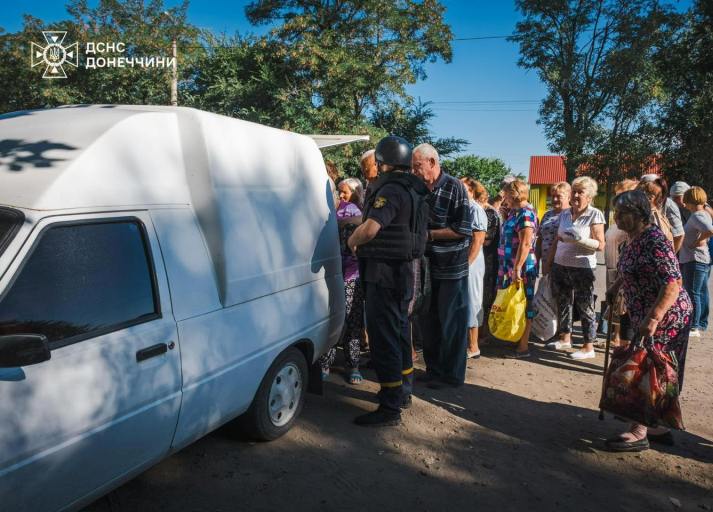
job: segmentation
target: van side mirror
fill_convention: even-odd
[[[48,339],[44,335],[30,334],[17,334],[13,335],[6,335],[0,336],[0,368],[6,368],[19,367],[37,364],[49,360],[51,356]]]

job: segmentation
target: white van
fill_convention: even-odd
[[[334,201],[321,154],[315,141],[305,136],[187,108],[106,105],[17,112],[0,116],[0,510],[14,511],[75,510],[235,417],[255,438],[271,440],[287,431],[300,413],[310,379],[310,366],[340,336],[344,317],[344,295]]]

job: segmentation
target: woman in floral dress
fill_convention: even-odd
[[[615,219],[618,227],[627,233],[630,240],[620,255],[618,267],[619,277],[606,293],[609,301],[622,289],[631,323],[641,336],[652,337],[654,349],[675,354],[678,364],[679,387],[683,384],[684,368],[693,307],[689,297],[682,285],[680,268],[671,242],[652,221],[651,207],[646,195],[641,190],[623,192],[614,199]],[[629,431],[606,441],[608,449],[615,451],[639,451],[647,449],[650,441],[673,444],[672,432],[661,428],[653,429],[634,422]]]
[[[504,186],[504,204],[508,206],[509,214],[507,220],[503,223],[501,239],[498,251],[500,262],[498,277],[498,288],[508,288],[512,283],[519,282],[524,286],[527,301],[526,311],[527,315],[525,330],[515,351],[506,357],[517,358],[530,358],[529,345],[529,338],[534,310],[533,305],[535,282],[537,278],[537,268],[534,247],[534,235],[537,230],[538,224],[536,212],[528,201],[529,193],[529,187],[521,180],[517,179]]]

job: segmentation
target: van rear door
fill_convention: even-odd
[[[0,493],[3,510],[30,511],[56,510],[85,503],[167,454],[175,430],[180,404],[180,363],[176,326],[172,312],[165,272],[152,222],[146,211],[108,215],[77,215],[46,218],[39,222],[0,282],[0,345],[4,335],[41,334],[48,338],[52,358],[36,365],[0,369]]]

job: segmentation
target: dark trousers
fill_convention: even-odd
[[[366,290],[366,318],[371,358],[381,387],[378,397],[381,408],[399,412],[401,403],[411,394],[413,387],[413,367],[408,316],[408,301],[406,293],[397,289],[381,287],[378,283],[366,282],[365,286]]]
[[[424,342],[423,354],[428,373],[446,382],[459,385],[464,383],[466,368],[466,355],[468,339],[468,276],[458,279],[433,279],[431,300],[429,310],[419,316]]]
[[[589,268],[578,268],[564,266],[554,263],[551,270],[551,280],[552,290],[557,300],[559,312],[559,321],[558,334],[571,333],[573,321],[572,300],[574,308],[578,312],[582,327],[584,342],[589,343],[596,341],[596,332],[597,328],[594,299],[594,271]]]

